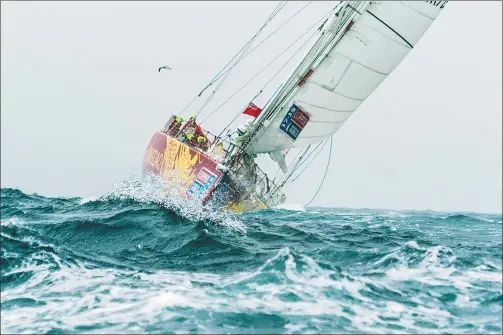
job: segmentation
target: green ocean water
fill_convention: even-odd
[[[186,203],[160,198],[159,194],[138,189],[137,184],[129,184],[104,196],[96,198],[49,198],[15,189],[1,188],[1,333],[394,333],[502,333],[502,215],[401,211],[310,208],[306,211],[272,210],[235,215],[200,208],[186,208]]]

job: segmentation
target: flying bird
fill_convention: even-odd
[[[163,67],[159,67],[158,72],[161,72],[162,69],[172,70],[170,67],[166,66],[161,66]]]

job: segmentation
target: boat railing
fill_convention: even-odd
[[[245,171],[252,172],[252,175],[247,176],[255,186],[259,186],[261,190],[260,194],[261,200],[268,199],[264,201],[268,205],[275,205],[276,200],[271,204],[272,196],[268,193],[271,191],[275,192],[279,190],[279,188],[258,165],[254,162],[253,158],[238,146],[232,140],[230,135],[223,136],[214,134],[211,132],[201,127],[201,130],[208,140],[208,150],[202,152],[212,158],[215,159],[213,152],[219,143],[225,144],[222,149],[224,150],[225,156],[221,157],[222,162],[226,162],[231,170],[236,171]],[[169,126],[174,119],[173,115],[168,121],[162,130],[162,132],[171,137],[176,137],[169,133]]]

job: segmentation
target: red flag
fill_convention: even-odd
[[[247,108],[243,111],[243,114],[252,116],[253,117],[258,117],[262,110],[261,108],[252,103],[250,103]]]

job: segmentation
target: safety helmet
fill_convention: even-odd
[[[189,121],[191,121],[195,120],[195,117],[193,116],[192,115],[189,119]]]
[[[200,136],[197,138],[198,142],[205,142],[206,140],[207,139],[203,136]]]
[[[175,121],[176,120],[178,122],[183,122],[183,118],[180,117],[176,117]]]
[[[194,136],[193,134],[188,134],[187,137],[190,141]]]

